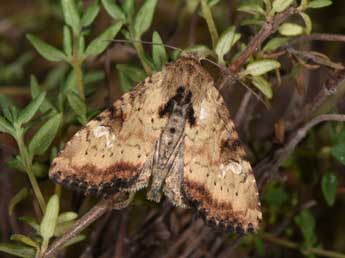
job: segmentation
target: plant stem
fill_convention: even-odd
[[[290,249],[296,249],[296,250],[300,249],[300,245],[291,241],[279,238],[271,234],[268,233],[264,233],[261,235],[264,240],[271,242],[275,244],[283,246]],[[319,248],[311,247],[303,251],[305,252],[305,253],[318,255],[326,257],[335,258],[345,258],[345,254],[340,253],[332,251],[326,250]]]
[[[202,9],[202,13],[205,19],[211,36],[213,49],[214,48],[218,41],[218,33],[215,24],[210,7],[208,5],[205,0],[201,0]]]
[[[19,132],[16,138],[20,154],[21,158],[22,157],[25,168],[27,174],[37,200],[41,209],[42,213],[44,213],[46,206],[44,198],[37,181],[32,171],[32,159],[29,155],[24,143],[22,130],[18,128]]]
[[[76,82],[79,93],[80,98],[84,100],[85,99],[84,88],[83,79],[83,75],[81,67],[81,63],[79,59],[78,61],[78,57],[75,57],[75,61],[74,59],[71,64],[72,64],[75,74],[76,78]]]

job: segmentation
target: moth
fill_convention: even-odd
[[[147,187],[147,199],[160,203],[163,194],[176,206],[195,208],[205,221],[227,231],[234,231],[239,233],[256,232],[262,217],[256,183],[250,163],[245,158],[245,153],[228,110],[210,75],[201,65],[196,56],[182,56],[174,62],[166,65],[161,72],[154,73],[129,92],[125,94],[110,107],[101,113],[75,134],[53,161],[49,173],[52,180],[88,194],[97,194],[105,197],[120,191],[134,192]]]

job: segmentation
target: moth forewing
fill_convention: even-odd
[[[104,196],[120,191],[134,192],[144,187],[148,187],[147,195],[150,200],[160,201],[163,192],[174,205],[183,207],[192,206],[210,223],[229,231],[250,232],[257,230],[261,217],[260,205],[255,181],[250,164],[244,159],[245,153],[223,100],[218,91],[214,86],[212,78],[200,64],[197,58],[190,56],[183,56],[174,62],[166,65],[162,71],[154,74],[138,85],[131,91],[125,94],[108,109],[103,112],[95,119],[89,122],[86,127],[77,132],[54,160],[50,170],[51,179],[86,193],[95,193]]]

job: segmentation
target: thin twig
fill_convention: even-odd
[[[250,42],[247,47],[240,55],[230,66],[230,70],[234,73],[236,73],[239,69],[246,61],[249,57],[255,53],[260,50],[261,44],[271,35],[278,29],[279,25],[283,23],[286,19],[292,15],[297,13],[298,9],[294,7],[291,7],[278,14],[274,17],[273,21],[268,21],[264,24],[260,30],[254,37]]]
[[[345,42],[345,35],[334,34],[320,33],[314,33],[312,34],[300,36],[296,38],[287,44],[290,45],[295,44],[306,41],[328,41],[341,42]]]
[[[293,151],[301,140],[305,137],[309,130],[320,123],[327,121],[332,121],[345,122],[345,115],[339,114],[325,114],[316,117],[301,127],[292,135],[284,146],[274,152],[274,154],[264,159],[255,166],[255,172],[257,176],[261,176],[261,180],[258,182],[259,187],[263,184],[262,179],[265,178],[264,173],[268,172],[272,175],[277,171],[282,162],[288,158],[288,157]]]
[[[70,240],[74,237],[81,232],[96,220],[103,215],[110,209],[112,202],[112,200],[102,200],[97,204],[81,218],[74,224],[72,228],[61,237],[51,244],[51,245],[47,250],[44,255],[44,258],[50,258],[54,257],[59,250],[63,247],[66,242]]]
[[[264,233],[261,235],[264,240],[271,242],[278,245],[286,247],[286,248],[299,250],[301,247],[300,245],[294,242],[284,239],[279,238],[271,234],[267,233]],[[345,258],[345,254],[340,253],[332,251],[326,250],[320,248],[310,247],[311,248],[302,249],[304,253],[308,254],[312,254],[326,257],[335,258]]]

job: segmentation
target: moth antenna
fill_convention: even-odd
[[[182,52],[185,51],[181,48],[179,48],[168,44],[162,43],[154,43],[149,41],[139,40],[135,40],[117,39],[113,39],[112,42],[127,43],[131,43],[138,42],[149,45],[160,45],[164,46],[169,49],[176,50],[178,50]],[[226,67],[217,63],[214,61],[206,57],[202,57],[201,60],[205,60],[217,67],[224,73],[226,73]]]

